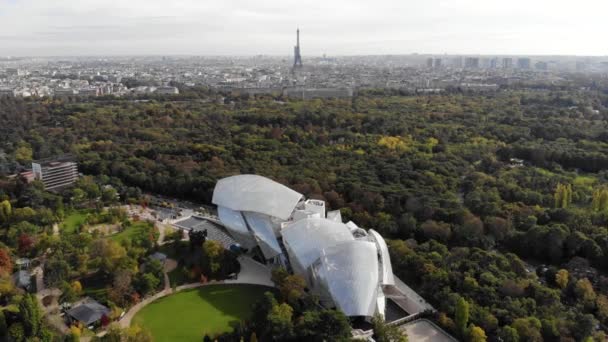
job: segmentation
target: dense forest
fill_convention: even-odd
[[[394,271],[438,309],[437,323],[462,340],[477,340],[481,334],[493,341],[604,341],[608,323],[608,115],[608,95],[593,90],[560,90],[508,90],[483,94],[400,95],[381,90],[364,92],[349,100],[328,99],[303,101],[269,97],[234,97],[196,89],[176,100],[153,98],[143,100],[104,98],[93,100],[71,99],[0,99],[0,175],[6,176],[29,167],[30,160],[70,153],[77,157],[81,173],[114,180],[124,201],[140,190],[209,203],[216,180],[232,174],[254,173],[270,177],[312,198],[322,199],[361,226],[378,230],[389,239]],[[13,209],[26,206],[16,188],[6,185],[0,191],[0,201],[11,198]],[[52,200],[41,201],[37,207],[53,206]]]

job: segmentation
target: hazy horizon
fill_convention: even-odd
[[[51,2],[46,0],[0,0],[0,56],[163,56],[237,56],[242,57],[262,55],[274,57],[291,56],[295,42],[295,29],[301,27],[302,56],[350,56],[430,54],[469,55],[608,56],[608,48],[603,42],[608,29],[608,21],[603,20],[608,4],[597,0],[580,0],[575,7],[571,2],[542,0],[532,1],[514,0],[509,2],[492,0],[481,3],[473,0],[430,0],[423,3],[410,1],[382,0],[373,2],[337,0],[304,4],[291,0],[270,0],[261,4],[239,0],[228,3],[205,3],[193,0],[177,0],[169,2],[155,0],[122,2],[117,0],[59,0]]]

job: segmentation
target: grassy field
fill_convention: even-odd
[[[250,285],[211,285],[184,291],[155,301],[139,311],[133,319],[132,324],[137,324],[149,329],[157,342],[172,341],[201,341],[205,334],[212,336],[226,332],[232,331],[234,324],[244,319],[248,319],[254,303],[262,297],[264,292],[273,290],[266,287]]]
[[[74,211],[69,213],[61,224],[60,227],[60,231],[64,233],[68,233],[68,234],[76,232],[77,228],[84,223],[86,216],[88,212],[85,210]]]
[[[132,240],[137,237],[142,237],[146,235],[151,226],[150,223],[143,221],[138,221],[140,222],[135,222],[124,230],[116,234],[110,236],[111,239],[119,243],[126,239],[130,239]]]

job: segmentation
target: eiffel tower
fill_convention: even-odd
[[[297,30],[297,44],[298,45],[294,46],[294,62],[293,69],[295,72],[296,68],[301,68],[302,66],[302,60],[300,52],[300,46],[299,31],[299,27]]]

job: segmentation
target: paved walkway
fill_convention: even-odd
[[[180,286],[175,289],[175,293],[185,290],[216,284],[250,284],[274,287],[274,285],[270,278],[271,274],[270,269],[248,257],[242,256],[238,259],[241,265],[241,270],[238,275],[237,279],[221,281],[213,281],[206,283],[192,283]],[[158,293],[141,301],[141,302],[133,306],[118,322],[121,328],[125,328],[130,326],[132,318],[145,306],[158,299],[174,293],[173,289],[170,287],[168,276],[166,270],[165,275],[165,288]],[[167,270],[167,263],[164,268]]]
[[[274,284],[271,279],[271,269],[249,257],[242,256],[238,258],[241,268],[239,273],[237,279],[229,280],[225,280],[225,283],[241,283],[262,285],[267,286],[274,287]]]
[[[38,266],[33,269],[32,273],[34,274],[36,283],[36,288],[37,292],[41,292],[45,289],[44,280],[44,271],[42,267]]]

